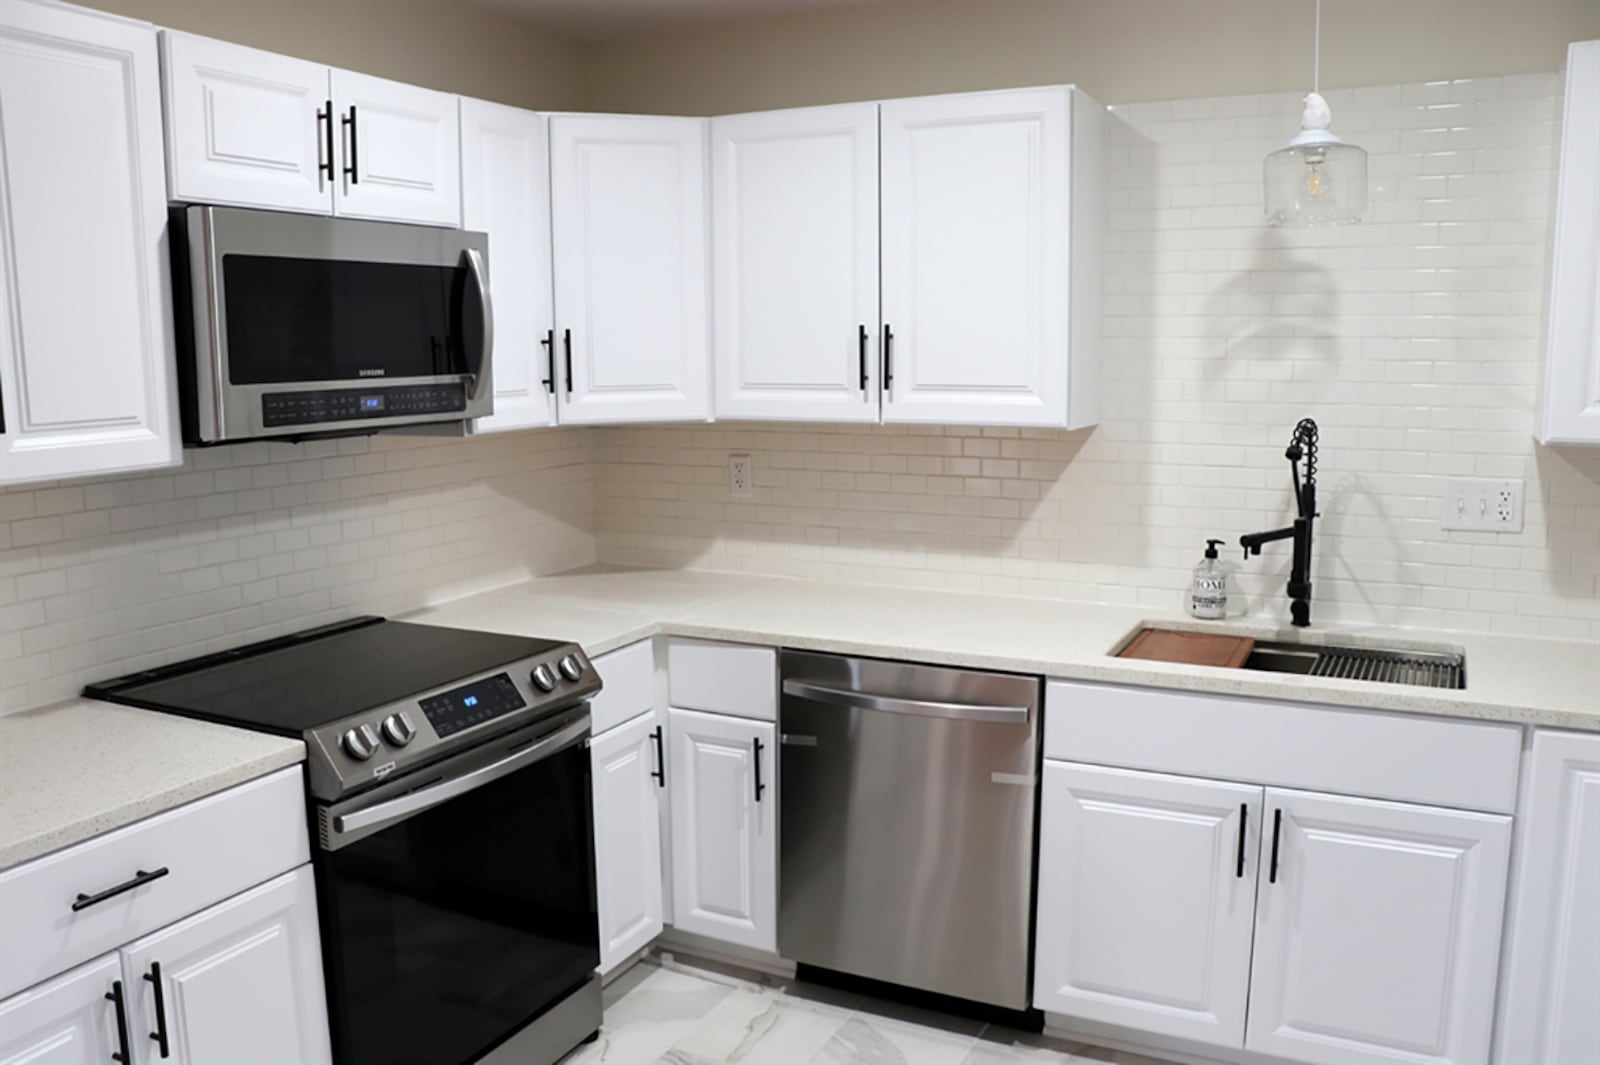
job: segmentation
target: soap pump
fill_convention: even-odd
[[[1208,539],[1204,556],[1193,572],[1190,595],[1189,611],[1192,616],[1203,619],[1222,619],[1227,616],[1228,602],[1228,576],[1226,568],[1219,558],[1217,546],[1226,541],[1218,539]]]

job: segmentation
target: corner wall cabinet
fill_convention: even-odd
[[[451,95],[183,33],[163,31],[168,167],[172,200],[256,207],[455,227],[461,224],[458,101]]]
[[[1600,168],[1600,41],[1571,43],[1568,53],[1553,239],[1554,244],[1543,408],[1540,435],[1542,443],[1600,445],[1600,181],[1595,180]]]
[[[165,253],[166,198],[162,159],[161,102],[156,29],[147,24],[60,5],[9,0],[0,6],[0,345],[0,484],[105,474],[175,465],[180,459],[169,276]]]

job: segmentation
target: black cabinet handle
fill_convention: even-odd
[[[111,1059],[123,1065],[131,1065],[132,1061],[128,1034],[127,1015],[121,980],[114,980],[112,986],[112,991],[103,996],[114,1003],[118,1038],[121,1052],[112,1052]]]
[[[1245,871],[1245,853],[1247,830],[1248,803],[1240,803],[1240,823],[1238,833],[1236,864],[1236,877],[1242,879]]]
[[[334,140],[332,102],[330,98],[325,103],[325,108],[317,110],[317,118],[319,133],[326,158],[326,162],[318,162],[319,184],[324,176],[330,184],[334,179]]]
[[[883,327],[883,376],[882,387],[886,393],[891,389],[893,380],[892,361],[892,348],[893,334],[890,326],[886,323]]]
[[[664,754],[663,731],[662,727],[657,726],[651,735],[656,751],[658,769],[651,773],[652,778],[656,779],[660,788],[666,787]]]
[[[1270,864],[1269,883],[1276,883],[1277,879],[1279,859],[1279,848],[1281,828],[1282,812],[1280,807],[1274,811],[1273,833]]]
[[[868,332],[865,325],[860,325],[858,338],[859,356],[859,388],[865,394],[868,389],[867,354],[868,338]]]
[[[152,961],[149,972],[142,978],[153,985],[154,1004],[157,1030],[149,1034],[150,1038],[158,1043],[161,1058],[165,1059],[170,1056],[168,1029],[165,1014],[164,993],[159,962]]]
[[[152,871],[137,870],[134,877],[124,882],[92,895],[80,893],[71,905],[71,911],[77,912],[168,875],[170,869],[164,866]]]
[[[571,328],[564,329],[564,342],[566,385],[566,393],[569,398],[572,394],[573,388],[572,351]]]
[[[343,169],[343,173],[348,176],[352,185],[358,184],[358,141],[357,108],[353,103],[349,108],[348,116],[341,116],[341,125],[349,130],[349,150],[348,163]]]
[[[761,756],[763,745],[758,737],[753,739],[754,758],[755,802],[760,803],[765,787],[761,780]]]
[[[540,340],[540,345],[546,349],[547,363],[547,376],[541,380],[541,384],[545,387],[548,393],[553,395],[555,391],[554,336],[554,328],[547,330],[545,337]]]

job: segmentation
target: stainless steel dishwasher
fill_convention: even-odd
[[[1038,727],[1041,683],[1037,678],[785,650],[781,655],[779,953],[797,962],[1015,1010],[1028,1008]]]

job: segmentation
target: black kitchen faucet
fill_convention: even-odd
[[[1292,537],[1295,542],[1291,574],[1287,583],[1287,593],[1291,600],[1291,618],[1293,626],[1304,627],[1310,625],[1311,573],[1313,522],[1316,514],[1316,480],[1318,429],[1312,418],[1301,419],[1294,429],[1285,457],[1290,461],[1298,513],[1292,526],[1276,530],[1243,535],[1240,541],[1246,560],[1252,555],[1260,555],[1262,544]],[[1302,479],[1300,463],[1304,458],[1305,472]]]

